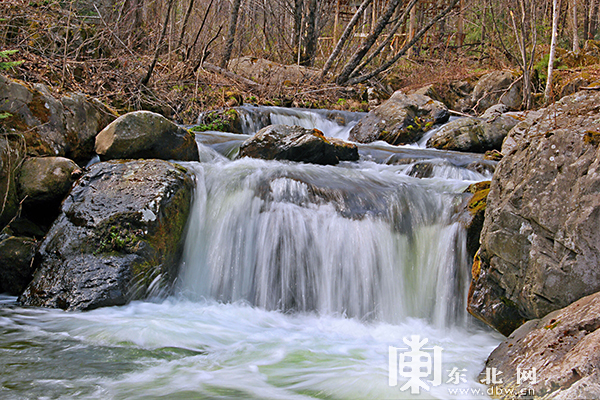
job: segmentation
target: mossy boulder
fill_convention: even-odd
[[[429,97],[421,94],[407,95],[398,90],[390,98],[380,106],[370,112],[353,127],[349,135],[349,140],[361,143],[367,143],[382,140],[394,145],[413,143],[421,139],[425,132],[432,128],[434,124],[446,122],[449,118],[448,108],[440,102],[433,100]]]
[[[189,212],[193,186],[192,179],[183,167],[161,160],[140,160],[123,162],[113,161],[94,164],[78,181],[63,203],[62,210],[40,247],[36,273],[32,281],[19,299],[23,305],[55,307],[71,310],[82,310],[111,305],[120,305],[169,288],[175,277],[182,249],[183,234]]]
[[[271,160],[285,160],[328,165],[334,165],[342,161],[355,161],[359,159],[358,149],[355,144],[338,139],[325,137],[318,129],[307,129],[299,126],[271,125],[262,129],[242,144],[240,148],[240,157],[250,157]]]
[[[0,76],[0,112],[7,112],[11,116],[2,120],[5,130],[22,134],[27,144],[27,153],[32,156],[64,156],[85,164],[93,155],[94,138],[100,130],[116,118],[115,113],[100,102],[80,94],[69,94],[59,98],[51,93],[49,89],[43,84],[30,84]]]
[[[218,110],[202,113],[198,119],[197,124],[191,130],[195,132],[213,131],[228,132],[232,133],[243,134],[243,129],[242,122],[239,111],[233,108]]]
[[[159,114],[147,111],[136,111],[124,115],[118,118],[101,131],[96,137],[95,150],[102,160],[125,159],[153,159],[192,161],[199,161],[199,154],[194,135],[187,130],[175,124]]]

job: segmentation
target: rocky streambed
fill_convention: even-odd
[[[108,108],[77,94],[56,99],[42,86],[32,86],[0,77],[1,110],[12,114],[3,123],[0,139],[0,195],[2,202],[0,245],[0,292],[18,295],[20,304],[74,310],[88,310],[171,293],[188,250],[183,243],[193,198],[209,197],[219,186],[194,189],[194,182],[209,170],[198,171],[186,161],[210,160],[219,164],[223,155],[326,165],[342,164],[343,175],[330,169],[328,182],[314,169],[246,165],[259,180],[233,184],[240,193],[223,192],[223,205],[257,191],[247,199],[253,205],[236,218],[278,209],[269,202],[282,202],[317,211],[329,204],[336,215],[319,213],[321,220],[343,225],[352,221],[386,221],[392,228],[384,237],[396,238],[390,249],[418,245],[426,226],[457,226],[457,231],[448,228],[446,241],[465,244],[450,264],[467,266],[472,272],[463,282],[461,268],[450,271],[446,282],[456,282],[448,295],[464,299],[443,307],[434,300],[428,312],[440,316],[440,322],[458,318],[465,310],[508,338],[474,374],[491,388],[504,387],[499,397],[509,398],[521,390],[537,398],[597,398],[600,394],[598,376],[596,303],[600,285],[600,151],[600,92],[591,90],[578,92],[534,113],[511,112],[513,92],[491,100],[477,84],[463,102],[493,106],[481,115],[453,120],[438,128],[450,115],[444,103],[422,94],[396,94],[344,132],[345,137],[328,137],[318,129],[273,125],[273,117],[260,116],[266,126],[254,135],[194,134],[154,113],[137,112],[118,117]],[[255,298],[258,305],[272,309],[320,310],[323,294],[312,292],[314,272],[307,262],[304,276],[288,270],[290,286],[301,289],[291,298],[262,298],[257,286],[240,299]],[[366,300],[357,304],[340,294],[338,312],[357,309],[352,316],[365,317],[396,296],[390,286],[390,297],[375,307],[365,306],[381,287],[355,286],[355,280],[340,280],[347,283],[347,291]],[[239,288],[225,279],[254,251],[249,248],[222,270],[215,297],[233,301]],[[370,167],[365,174],[374,180],[353,181],[354,171],[366,168],[357,162],[394,167],[389,184],[376,178],[379,167]],[[284,242],[272,249],[276,262],[294,254],[304,260],[305,255]],[[408,189],[416,179],[436,183],[443,175],[443,186],[419,186],[421,207]],[[468,184],[492,176],[490,184],[472,185],[465,195],[461,193]],[[210,260],[213,249],[200,246],[198,255]],[[378,267],[357,280],[384,276]],[[284,238],[288,228],[302,225],[269,227]],[[222,181],[241,172],[230,166]],[[241,226],[232,235],[251,239]],[[459,227],[467,227],[468,238],[458,239]],[[305,234],[304,243],[314,243],[314,234]],[[254,280],[271,272],[258,269]],[[352,237],[352,225],[345,225],[348,237]],[[501,378],[489,374],[493,370],[502,372]],[[374,225],[371,234],[384,232]],[[86,165],[96,153],[100,158]],[[293,218],[312,218],[300,213]],[[436,153],[422,147],[440,148]],[[245,126],[242,121],[227,126]]]

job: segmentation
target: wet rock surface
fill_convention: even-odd
[[[525,389],[531,398],[571,399],[600,399],[600,301],[600,294],[596,293],[581,299],[563,309],[552,312],[541,319],[531,320],[512,333],[508,339],[492,352],[486,363],[486,368],[495,368],[502,373],[503,387],[513,388],[515,393]],[[511,399],[515,397],[499,396],[503,399]]]
[[[142,298],[151,293],[167,289],[175,277],[182,248],[183,232],[188,216],[193,185],[191,178],[181,166],[157,159],[123,162],[112,161],[94,164],[77,183],[63,204],[61,213],[40,247],[36,263],[37,268],[34,278],[19,299],[22,304],[27,305],[62,308],[69,310],[84,310],[103,306],[124,304],[129,300]]]
[[[600,240],[600,149],[600,92],[580,92],[562,99],[544,110],[541,117],[529,123],[517,134],[511,136],[514,144],[497,166],[491,185],[481,239],[481,247],[474,265],[468,308],[471,313],[507,335],[528,319],[539,318],[600,289]]]
[[[417,142],[434,124],[446,122],[449,118],[448,108],[440,102],[433,100],[429,97],[421,94],[407,95],[398,91],[380,106],[368,113],[351,131],[349,135],[349,140],[361,143],[367,143],[382,140],[394,145],[398,145]]]
[[[183,128],[178,126],[161,115],[147,111],[137,111],[123,115],[111,123],[96,136],[95,149],[96,153],[100,155],[102,160],[151,158],[167,160],[194,161],[199,161],[198,149],[193,134]]]
[[[255,158],[296,161],[326,165],[333,165],[343,161],[356,161],[359,157],[356,145],[339,139],[324,137],[322,133],[316,129],[310,130],[298,126],[272,125],[262,129],[242,144],[240,148],[240,157],[246,156]]]

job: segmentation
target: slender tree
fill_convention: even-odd
[[[241,0],[233,0],[229,16],[227,35],[223,55],[220,64],[220,68],[226,69],[228,63],[231,57],[235,37],[238,18],[240,8],[241,4]]]
[[[548,104],[549,103],[552,90],[553,76],[553,69],[555,58],[556,44],[558,37],[558,25],[560,9],[560,0],[553,0],[553,9],[551,41],[548,65],[546,86],[544,96],[545,103]]]

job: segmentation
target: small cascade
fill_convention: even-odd
[[[180,280],[184,295],[194,298],[213,298],[226,302],[244,301],[269,310],[316,311],[320,313],[397,322],[409,317],[426,318],[439,325],[448,325],[466,319],[464,303],[468,279],[468,266],[463,228],[452,220],[453,208],[459,200],[458,189],[467,186],[463,181],[425,181],[402,174],[402,165],[379,170],[371,164],[345,168],[244,159],[234,162],[189,165],[196,173],[198,186]]]
[[[266,126],[273,124],[280,124],[294,126],[300,126],[310,129],[314,128],[326,133],[326,136],[347,139],[350,131],[355,124],[366,114],[360,113],[332,110],[295,109],[289,108],[265,106],[242,106],[235,109],[239,112],[243,123],[242,125],[245,134],[253,134]]]

